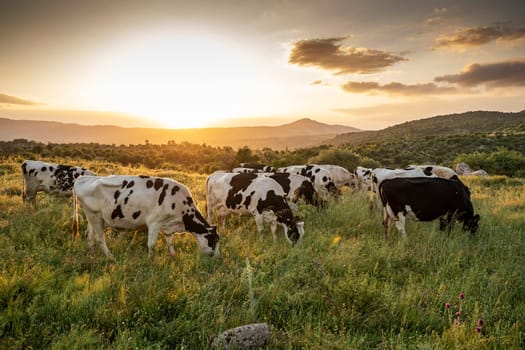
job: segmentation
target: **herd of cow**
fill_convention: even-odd
[[[269,223],[274,239],[278,225],[283,227],[286,239],[294,246],[304,234],[304,222],[293,214],[293,210],[301,203],[323,207],[327,206],[330,198],[337,198],[342,195],[341,188],[345,186],[351,187],[353,192],[370,193],[371,207],[379,203],[383,208],[383,222],[387,236],[393,222],[404,239],[406,237],[405,221],[408,216],[421,221],[440,219],[440,229],[450,231],[455,220],[463,223],[463,229],[475,233],[478,227],[479,215],[474,215],[469,189],[461,181],[452,169],[433,165],[417,165],[402,169],[369,168],[357,167],[354,173],[335,165],[301,165],[285,167],[276,169],[265,165],[243,163],[231,172],[217,171],[208,176],[206,184],[206,203],[207,219],[200,213],[187,187],[173,179],[148,176],[115,175],[101,176],[81,167],[55,164],[32,160],[25,160],[22,165],[24,203],[35,205],[36,195],[40,191],[63,196],[72,195],[84,211],[87,221],[87,233],[88,247],[93,255],[96,242],[107,257],[114,258],[105,243],[104,229],[108,227],[131,230],[146,227],[148,231],[148,250],[151,255],[160,231],[164,235],[171,255],[175,254],[172,234],[190,232],[195,237],[203,253],[210,255],[219,254],[219,239],[216,226],[209,225],[216,217],[219,224],[223,224],[225,217],[231,215],[253,215],[258,231],[262,231],[264,223]]]

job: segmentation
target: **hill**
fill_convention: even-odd
[[[349,126],[325,124],[306,118],[287,124],[274,126],[186,129],[131,128],[103,125],[91,126],[45,121],[19,120],[0,118],[0,140],[26,139],[42,142],[65,143],[135,144],[147,143],[158,144],[163,144],[169,141],[194,143],[199,144],[205,143],[212,146],[222,146],[260,148],[268,147],[274,149],[298,148],[314,146],[341,133],[352,133],[360,130]]]
[[[366,143],[372,141],[376,143],[399,140],[401,138],[421,138],[435,136],[445,136],[463,134],[490,133],[512,131],[518,131],[524,127],[525,119],[525,110],[517,113],[509,113],[490,111],[475,111],[458,114],[444,115],[407,122],[376,131],[365,131],[358,133],[349,133],[337,135],[336,137],[324,141],[325,144],[340,145],[344,144],[355,145]]]

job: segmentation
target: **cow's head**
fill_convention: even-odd
[[[477,214],[473,216],[468,218],[465,218],[463,222],[463,229],[464,231],[468,231],[472,234],[474,234],[477,230],[479,226],[479,222],[480,218],[479,214]]]
[[[219,248],[219,235],[218,237],[216,226],[210,226],[206,228],[207,233],[201,234],[196,234],[195,237],[196,237],[202,252],[203,253],[209,256],[216,256],[220,255]]]
[[[292,246],[295,246],[304,234],[304,221],[302,221],[297,217],[286,217],[282,223],[284,230],[285,236]]]

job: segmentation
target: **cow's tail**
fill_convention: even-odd
[[[78,207],[78,198],[75,191],[73,186],[72,193],[73,214],[73,221],[72,238],[75,239],[79,237],[80,236],[79,232],[79,228]]]

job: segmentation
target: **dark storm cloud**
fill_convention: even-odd
[[[403,84],[398,82],[394,82],[383,85],[381,85],[375,82],[355,82],[349,81],[340,87],[346,92],[352,93],[377,94],[385,93],[390,95],[403,96],[411,96],[437,94],[448,94],[456,92],[455,87],[445,87],[439,86],[434,83],[414,84]]]
[[[487,26],[483,27],[472,27],[463,29],[451,35],[445,36],[438,38],[435,48],[440,49],[440,48],[461,49],[472,47],[481,46],[494,41],[505,41],[510,42],[519,40],[525,38],[525,28],[514,29],[503,26]]]
[[[433,79],[437,82],[446,82],[451,84],[455,84],[466,87],[473,87],[481,85],[485,85],[488,87],[502,87],[525,86],[525,58],[520,59],[487,64],[471,64],[465,67],[463,71],[459,73],[437,77]]]
[[[40,103],[35,102],[27,100],[12,96],[0,93],[0,104],[4,104],[23,105],[40,105]]]
[[[343,47],[341,42],[348,37],[334,37],[336,38],[300,40],[294,43],[289,56],[289,63],[307,67],[311,66],[333,71],[337,74],[346,74],[355,73],[364,74],[377,72],[389,67],[398,62],[406,59],[381,50],[363,48]]]

